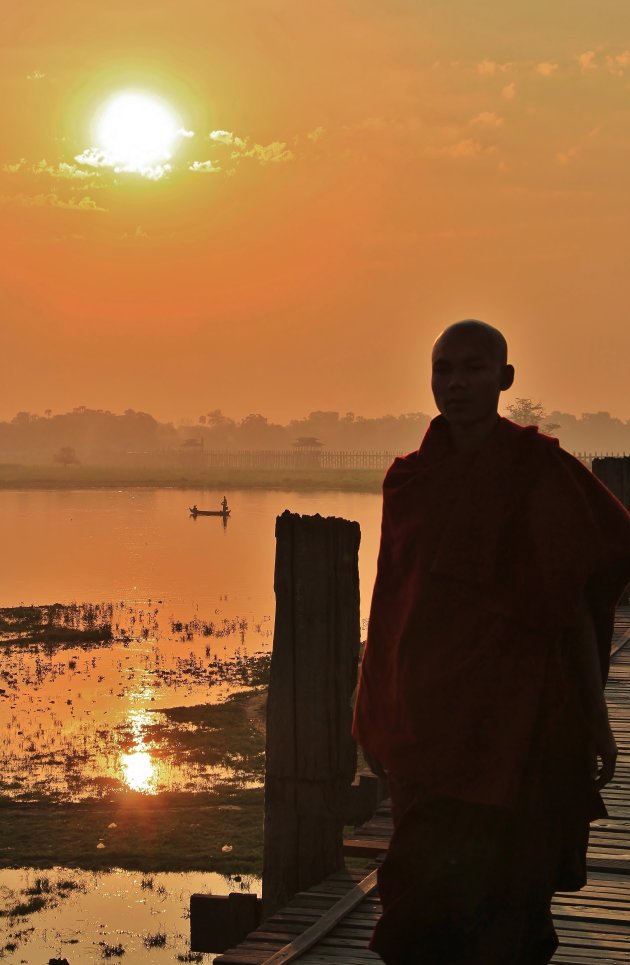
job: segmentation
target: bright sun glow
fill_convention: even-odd
[[[97,120],[96,133],[99,146],[112,164],[125,170],[141,172],[145,169],[170,160],[179,131],[179,123],[174,111],[160,99],[152,95],[128,90],[115,95],[107,102]]]
[[[121,755],[121,761],[125,782],[130,789],[146,793],[155,793],[155,784],[156,778],[154,765],[151,756],[148,752],[141,751]]]

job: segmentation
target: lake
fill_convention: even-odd
[[[82,960],[97,960],[124,933],[119,908],[147,909],[148,919],[128,926],[124,944],[138,962],[159,960],[185,941],[185,921],[175,929],[172,915],[184,915],[191,890],[258,889],[264,735],[253,729],[239,743],[235,736],[239,720],[255,724],[262,710],[247,697],[264,680],[273,638],[275,518],[285,510],[357,520],[361,526],[360,575],[362,591],[361,615],[364,628],[374,578],[380,526],[380,497],[372,494],[228,491],[232,514],[225,527],[221,518],[189,517],[188,505],[217,509],[223,493],[134,489],[65,491],[1,491],[0,520],[4,552],[0,572],[0,607],[63,605],[54,609],[62,637],[53,644],[4,641],[0,685],[0,789],[6,833],[0,837],[0,912],[4,911],[4,941],[26,962],[41,962],[45,950],[57,955],[68,942]],[[76,915],[89,922],[89,904],[95,894],[118,896],[102,901],[99,932],[77,928]],[[110,638],[88,642],[63,634],[84,625],[111,628]],[[169,937],[165,949],[144,947],[151,920]],[[155,890],[144,886],[135,868],[155,874]],[[177,895],[177,908],[161,898],[163,888]],[[50,943],[52,914],[56,927],[54,949]],[[10,909],[29,907],[21,917]],[[188,869],[169,879],[169,870]]]
[[[299,513],[338,516],[359,521],[361,528],[360,574],[363,591],[362,611],[365,616],[374,577],[380,522],[380,496],[372,494],[239,491],[228,493],[232,514],[224,530],[221,518],[190,518],[186,508],[195,502],[201,508],[218,508],[223,493],[197,493],[193,491],[132,489],[124,491],[102,490],[64,491],[0,491],[0,528],[4,550],[0,573],[0,607],[26,603],[126,601],[135,603],[162,600],[176,613],[212,615],[217,608],[225,615],[255,614],[259,617],[273,613],[274,526],[276,517],[286,509]]]

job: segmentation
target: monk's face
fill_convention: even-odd
[[[450,424],[461,427],[472,426],[492,418],[497,411],[500,392],[509,386],[511,368],[503,362],[491,340],[481,335],[468,332],[450,332],[446,331],[435,344],[432,359],[432,390],[438,410]]]

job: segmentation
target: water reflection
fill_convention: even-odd
[[[157,769],[154,761],[148,751],[137,751],[121,755],[121,763],[124,782],[130,790],[150,794],[157,794]]]

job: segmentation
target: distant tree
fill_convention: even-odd
[[[15,425],[22,426],[30,424],[35,418],[35,416],[29,412],[25,411],[20,411],[15,415],[11,421]]]
[[[77,456],[76,451],[73,446],[63,446],[59,451],[54,454],[53,459],[56,462],[60,463],[65,466],[72,464],[78,464],[79,460]]]
[[[322,447],[324,444],[320,440],[313,436],[301,436],[291,444],[297,448],[315,448]]]
[[[510,404],[506,408],[510,418],[514,422],[523,426],[537,426],[547,433],[559,428],[559,423],[550,422],[541,402],[534,403],[531,399],[525,398],[517,398],[514,403]]]
[[[208,425],[212,427],[222,427],[235,425],[234,420],[224,415],[220,409],[216,409],[206,413],[206,420]]]
[[[199,423],[203,425],[205,425],[207,421],[206,416],[204,415],[200,415],[198,419]]]
[[[52,410],[49,408],[45,410],[45,415],[47,419],[50,419],[52,415]]]

